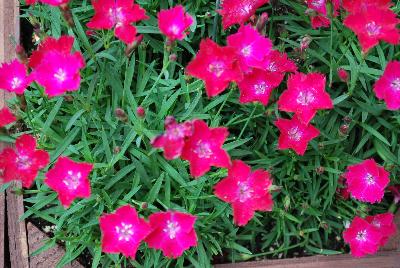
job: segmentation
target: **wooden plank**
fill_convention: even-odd
[[[21,183],[14,183],[6,192],[7,211],[8,223],[8,236],[11,267],[22,268],[29,268],[29,263],[25,221],[19,221],[19,217],[23,214],[24,210],[23,203],[23,197],[20,195],[16,195],[11,191],[15,187],[21,187]],[[0,0],[0,61],[3,62],[12,60],[15,56],[15,42],[19,42],[19,4],[18,0]],[[3,108],[6,99],[11,97],[12,95],[2,91],[0,97],[0,104]]]
[[[61,260],[65,253],[64,249],[61,246],[57,245],[56,246],[30,258],[30,267],[35,268],[41,268],[56,267],[57,263]],[[29,247],[29,252],[33,252],[39,249],[49,237],[46,234],[32,224],[27,222],[28,241]],[[63,266],[65,268],[84,268],[81,264],[74,260],[71,264]]]
[[[215,268],[334,268],[332,267],[349,268],[359,267],[366,268],[396,268],[400,267],[400,252],[391,251],[389,252],[380,252],[379,254],[362,258],[355,258],[347,254],[332,256],[318,256],[298,258],[277,260],[268,260],[253,262],[249,262],[233,264],[228,264],[216,265]]]

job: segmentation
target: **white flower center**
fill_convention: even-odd
[[[265,92],[269,87],[269,86],[265,81],[261,81],[260,83],[254,85],[255,94],[257,95],[261,95],[265,93]]]
[[[375,177],[369,173],[367,173],[365,177],[365,181],[367,182],[367,185],[373,185],[377,182],[375,182]]]
[[[395,79],[394,79],[391,84],[391,86],[394,90],[399,91],[400,91],[400,77],[399,77]]]
[[[178,140],[184,137],[185,135],[184,127],[180,126],[181,125],[177,125],[173,127],[168,129],[166,132],[166,135],[169,140]]]
[[[271,62],[268,66],[267,68],[270,72],[274,72],[278,71],[278,68],[275,62]]]
[[[368,239],[366,239],[367,237],[367,231],[365,230],[361,230],[363,231],[359,231],[356,236],[356,240],[364,242]]]
[[[66,70],[64,70],[61,68],[60,67],[54,75],[55,78],[60,82],[64,82],[66,79],[67,75],[65,71]]]
[[[168,219],[166,228],[163,229],[164,232],[167,233],[170,239],[175,239],[177,234],[181,229],[181,228],[177,222],[171,221],[170,222]]]
[[[313,93],[309,91],[301,91],[298,95],[296,99],[296,102],[301,105],[306,106],[313,102],[315,99],[315,97]]]
[[[75,173],[74,171],[70,170],[66,173],[68,174],[62,181],[67,187],[70,190],[75,190],[80,186],[81,182],[82,175],[79,171]]]
[[[303,133],[302,132],[299,128],[299,126],[298,128],[297,126],[292,128],[288,131],[288,135],[291,140],[299,142],[302,137]]]
[[[118,234],[118,240],[121,241],[123,240],[127,242],[131,239],[134,233],[133,226],[132,224],[127,224],[123,222],[120,222],[122,223],[118,226],[115,226],[116,233]]]
[[[378,25],[373,21],[371,22],[367,24],[366,23],[365,29],[367,32],[369,36],[374,36],[379,35],[382,27],[379,25]]]
[[[245,15],[249,14],[252,9],[252,5],[248,4],[244,5],[241,7],[241,12],[244,16]]]
[[[32,162],[28,156],[24,155],[18,155],[16,159],[16,163],[18,168],[21,169],[25,170],[30,168],[32,164]]]
[[[243,203],[244,202],[252,197],[253,190],[250,188],[247,182],[238,182],[238,186],[239,190],[238,192],[239,196],[239,202]]]
[[[11,81],[11,88],[14,89],[15,89],[21,86],[22,82],[22,80],[20,78],[16,77],[14,77]]]
[[[323,7],[321,6],[325,4],[325,0],[316,0],[312,2],[311,5],[317,8]]]
[[[381,226],[381,222],[379,220],[375,219],[372,221],[372,225],[373,225],[378,228],[382,227]]]
[[[174,24],[169,27],[170,32],[171,32],[176,35],[178,35],[180,32],[180,27]]]
[[[196,153],[199,158],[205,158],[207,159],[211,157],[213,153],[210,147],[210,144],[206,142],[200,141],[197,144],[195,150],[194,148],[194,153]]]
[[[225,68],[225,65],[223,63],[219,62],[214,62],[208,65],[208,71],[212,73],[217,77],[219,78],[223,73]]]
[[[241,54],[245,57],[249,57],[251,55],[252,51],[252,47],[253,46],[249,45],[247,46],[243,48],[242,47]]]

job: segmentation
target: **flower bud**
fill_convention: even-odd
[[[346,82],[347,84],[349,77],[349,75],[347,71],[342,68],[338,68],[337,73],[339,77],[342,82]]]
[[[256,24],[256,28],[259,33],[262,33],[264,30],[267,22],[269,18],[268,13],[265,12],[261,14],[258,19]]]
[[[174,53],[169,56],[169,61],[171,62],[175,62],[177,59],[177,55]]]
[[[115,109],[114,113],[117,118],[122,121],[127,121],[127,119],[128,119],[126,114],[124,110],[120,108],[116,108],[118,109]]]
[[[136,110],[136,113],[138,117],[143,118],[145,117],[145,110],[142,106],[138,106]]]
[[[303,37],[300,43],[300,51],[302,52],[308,48],[310,43],[311,43],[312,39],[311,36],[307,35]]]

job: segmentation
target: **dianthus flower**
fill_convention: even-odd
[[[149,248],[160,249],[166,257],[173,258],[177,258],[181,256],[185,250],[197,245],[197,236],[194,227],[196,217],[191,214],[173,211],[166,212],[162,212],[154,213],[149,217],[149,221],[152,231],[145,239],[146,243],[148,244]]]
[[[65,207],[69,207],[74,200],[79,197],[84,198],[89,198],[91,193],[90,182],[88,177],[93,168],[93,165],[89,163],[82,163],[76,162],[72,160],[67,157],[59,157],[53,168],[49,170],[46,174],[45,182],[50,188],[58,193],[58,197],[61,203]]]
[[[353,220],[349,227],[343,233],[344,241],[350,245],[351,255],[358,257],[362,257],[368,254],[375,254],[379,247],[379,243],[382,237],[381,234],[377,228],[360,217],[356,216]]]
[[[193,18],[185,12],[184,6],[179,5],[175,7],[167,10],[161,10],[158,14],[158,23],[160,31],[171,41],[177,40],[181,40],[186,37],[186,32],[193,22]]]
[[[347,171],[344,175],[347,181],[348,189],[351,193],[352,197],[363,202],[367,202],[371,203],[380,202],[384,195],[384,190],[390,181],[389,177],[389,173],[382,167],[377,165],[373,159],[367,159],[360,163],[347,167]]]
[[[107,29],[109,30],[115,27],[115,36],[127,44],[131,44],[136,40],[137,34],[137,28],[131,24],[139,21],[148,19],[146,12],[142,7],[134,3],[134,0],[94,0],[91,2],[96,13],[87,25],[89,28],[96,29]]]
[[[279,110],[289,112],[294,112],[297,116],[304,124],[308,124],[316,114],[317,110],[326,109],[333,109],[333,103],[328,93],[325,91],[326,79],[324,75],[319,73],[313,73],[307,74],[297,73],[290,76],[287,83],[288,89],[282,93],[278,101],[278,106]]]
[[[304,155],[307,148],[309,142],[320,134],[319,130],[310,124],[307,125],[303,123],[295,116],[290,120],[281,118],[276,121],[275,120],[275,124],[281,132],[278,141],[278,149],[281,150],[292,148],[298,155]]]
[[[381,246],[385,246],[385,245],[392,236],[396,234],[397,230],[396,225],[394,222],[394,217],[393,213],[387,212],[388,213],[379,214],[372,216],[367,216],[365,219],[366,221],[376,227],[380,233],[382,238],[380,239],[379,244]]]
[[[208,97],[216,96],[225,90],[231,82],[241,80],[242,74],[236,60],[236,49],[229,47],[220,47],[210,39],[203,39],[200,44],[200,49],[195,58],[190,62],[186,68],[188,74],[197,78],[202,79],[205,83],[205,87]]]
[[[128,205],[126,205],[119,208],[113,213],[102,215],[99,220],[102,237],[101,243],[102,251],[106,253],[122,253],[125,257],[135,258],[137,250],[141,242],[151,231],[149,224],[144,220],[138,216],[136,209]]]
[[[377,98],[385,101],[388,109],[392,110],[396,110],[400,109],[400,61],[392,61],[388,63],[383,74],[380,78],[375,84],[373,88]]]
[[[17,94],[23,94],[24,92],[31,82],[31,76],[27,76],[27,69],[25,65],[21,63],[16,59],[15,59],[9,63],[3,63],[0,67],[0,88],[9,92],[13,92]]]
[[[26,4],[31,5],[36,3],[37,2],[43,3],[46,4],[53,6],[59,6],[65,4],[69,4],[67,3],[71,0],[26,0]]]
[[[250,17],[254,15],[257,9],[267,3],[269,3],[269,0],[224,0],[222,2],[221,9],[217,11],[222,17],[223,28],[226,29],[235,24],[243,24],[248,21]]]
[[[0,160],[2,168],[2,178],[5,183],[15,180],[20,180],[23,187],[28,188],[31,186],[37,175],[39,170],[44,168],[49,162],[49,154],[43,150],[36,150],[36,141],[34,137],[27,134],[24,134],[16,139],[15,150],[11,148],[5,148],[0,155]]]
[[[201,120],[195,120],[193,123],[193,133],[185,142],[181,158],[190,162],[190,174],[195,177],[200,177],[210,170],[211,166],[226,168],[230,167],[230,157],[224,149],[222,149],[222,145],[229,134],[227,129],[223,127],[213,128],[209,128],[205,122]]]
[[[251,172],[250,167],[240,160],[236,160],[232,162],[232,167],[228,169],[228,176],[215,185],[214,189],[214,193],[217,197],[226,202],[231,204],[233,209],[234,222],[238,225],[241,226],[245,225],[253,218],[255,211],[271,211],[273,206],[272,196],[269,191],[269,189],[272,184],[271,175],[266,171],[261,169]]]
[[[16,118],[9,108],[6,106],[0,110],[0,127],[3,127],[16,121]]]
[[[165,120],[165,130],[164,134],[157,136],[152,142],[153,147],[158,148],[164,148],[164,157],[169,160],[171,160],[180,157],[185,143],[185,139],[192,135],[192,122],[188,121],[180,124],[177,123],[174,117],[168,116]]]
[[[247,72],[251,67],[259,68],[263,68],[263,63],[265,59],[271,51],[272,47],[272,41],[269,39],[263,36],[255,29],[249,25],[245,25],[240,27],[238,33],[228,36],[227,39],[228,46],[236,49],[237,57],[240,66],[243,72]]]

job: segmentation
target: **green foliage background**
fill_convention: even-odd
[[[92,194],[90,199],[79,200],[66,210],[59,204],[55,194],[43,184],[43,171],[36,181],[36,187],[26,191],[26,211],[22,218],[38,218],[56,226],[55,234],[40,251],[54,246],[56,242],[65,241],[67,253],[60,263],[60,267],[87,251],[93,256],[92,267],[118,267],[130,263],[137,267],[209,267],[212,262],[229,262],[276,257],[311,254],[335,254],[347,251],[340,237],[346,223],[358,213],[362,215],[388,211],[392,198],[389,194],[381,204],[369,205],[350,200],[346,201],[337,197],[338,178],[347,166],[372,157],[391,171],[391,184],[399,184],[400,147],[399,143],[400,113],[386,110],[385,105],[374,96],[372,86],[390,60],[399,59],[400,48],[382,43],[364,57],[353,33],[342,25],[342,17],[335,18],[330,29],[312,30],[302,1],[275,1],[257,11],[269,13],[270,19],[267,25],[267,36],[273,40],[275,48],[288,53],[304,73],[318,71],[326,74],[329,86],[327,90],[334,100],[335,110],[318,112],[312,123],[322,132],[311,144],[303,158],[290,151],[277,151],[278,130],[273,123],[277,117],[286,115],[278,112],[275,102],[285,87],[285,82],[275,91],[267,108],[257,104],[238,104],[238,91],[234,86],[217,97],[207,99],[202,82],[185,76],[183,69],[194,55],[202,38],[210,37],[220,44],[225,44],[226,35],[236,32],[235,28],[225,32],[221,29],[220,16],[215,12],[217,1],[200,0],[182,1],[136,1],[146,9],[151,18],[139,24],[138,29],[145,36],[144,41],[129,58],[124,55],[125,46],[113,37],[113,31],[99,31],[96,37],[89,40],[85,33],[86,24],[94,13],[90,1],[73,0],[71,6],[76,28],[68,28],[57,8],[42,5],[26,8],[23,12],[23,18],[38,22],[46,35],[57,37],[64,33],[75,36],[74,48],[82,52],[88,64],[82,73],[81,91],[67,94],[73,97],[72,101],[59,97],[47,99],[35,85],[25,93],[27,109],[19,112],[29,131],[38,137],[40,146],[50,152],[53,163],[59,155],[66,155],[80,161],[93,162],[96,166],[91,176]],[[258,214],[246,227],[238,228],[233,224],[231,208],[213,195],[212,186],[226,175],[226,170],[215,169],[196,181],[189,176],[187,163],[181,160],[166,161],[161,154],[150,146],[150,139],[163,131],[163,120],[168,115],[173,115],[180,121],[196,118],[204,119],[212,126],[227,126],[231,133],[225,147],[233,159],[242,159],[254,167],[270,170],[279,189],[273,193],[275,204],[273,212]],[[153,212],[171,209],[189,212],[198,216],[196,230],[199,237],[198,246],[189,250],[179,260],[170,260],[163,257],[160,251],[148,249],[144,243],[138,252],[136,260],[128,260],[120,255],[101,254],[98,217],[127,203],[133,204],[145,218]],[[182,3],[196,20],[187,39],[179,43],[173,52],[177,54],[177,61],[168,65],[168,54],[164,48],[164,39],[157,27],[156,13],[160,10]],[[304,35],[312,36],[312,42],[303,56],[295,51]],[[339,66],[351,72],[348,85],[339,81],[336,72]],[[129,118],[125,124],[114,116],[115,108],[124,108]],[[345,117],[351,118],[348,136],[340,135],[339,129]],[[134,115],[138,104],[146,108],[146,116],[143,120]],[[322,175],[315,172],[318,167],[326,168]],[[400,4],[398,0],[394,10],[399,14]],[[10,141],[14,139],[2,135],[1,140]],[[19,99],[13,99],[12,103],[17,104]]]

